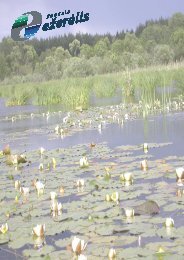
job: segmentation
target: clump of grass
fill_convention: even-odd
[[[139,69],[135,70],[103,75],[97,75],[84,78],[67,78],[60,80],[55,80],[38,83],[34,82],[27,84],[26,83],[14,84],[0,85],[0,96],[7,100],[7,105],[24,105],[30,102],[37,105],[47,105],[60,104],[68,108],[74,108],[77,106],[81,106],[86,109],[89,105],[89,98],[92,91],[99,98],[114,96],[117,87],[122,87],[124,98],[136,96],[138,92],[138,101],[141,101],[145,110],[154,109],[155,105],[159,100],[164,107],[171,98],[171,94],[166,89],[167,86],[178,86],[183,92],[184,86],[184,68],[183,63],[181,66],[174,64],[168,66],[152,67],[145,69]],[[156,92],[157,87],[163,88],[162,94],[160,95]]]

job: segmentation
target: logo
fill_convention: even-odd
[[[12,27],[11,32],[11,36],[13,40],[18,41],[23,41],[27,40],[35,35],[38,31],[39,30],[42,23],[42,16],[39,12],[35,11],[33,11],[25,13],[16,19]],[[28,19],[30,16],[30,14],[33,18],[32,22],[28,24]],[[20,34],[23,29],[24,31],[24,37],[21,37]]]
[[[25,13],[16,19],[12,27],[11,32],[11,38],[16,41],[23,41],[27,40],[32,37],[37,33],[40,28],[42,24],[42,14],[36,11],[31,11],[26,13]],[[79,12],[76,13],[78,14],[73,14],[69,17],[63,18],[63,15],[67,15],[70,14],[70,10],[66,11],[65,9],[65,12],[61,12],[47,15],[46,19],[52,19],[51,23],[46,23],[42,26],[42,30],[45,31],[52,30],[58,28],[65,27],[65,25],[72,25],[85,22],[89,20],[89,13]],[[30,14],[33,18],[32,22],[28,24],[28,19],[30,16]],[[24,35],[23,37],[19,34],[24,30]],[[57,18],[62,18],[57,20],[56,21]]]

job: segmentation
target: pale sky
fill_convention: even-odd
[[[90,12],[90,18],[87,22],[71,26],[68,25],[64,28],[56,29],[51,31],[43,32],[41,28],[36,35],[37,38],[45,38],[70,32],[72,33],[79,32],[85,32],[94,34],[97,33],[105,33],[109,32],[114,34],[118,31],[129,29],[135,29],[137,25],[144,22],[149,19],[157,19],[161,17],[166,18],[170,17],[176,12],[180,12],[184,13],[184,0],[28,0],[0,0],[0,22],[1,26],[0,35],[0,40],[6,36],[10,36],[12,26],[16,18],[26,12],[31,11],[37,11],[41,13],[43,18],[43,23],[45,23],[47,14],[68,10],[75,14],[78,11]]]

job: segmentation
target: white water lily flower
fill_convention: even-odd
[[[116,258],[116,252],[114,248],[111,248],[109,251],[108,256],[109,260],[112,260]]]
[[[62,204],[57,202],[57,200],[52,200],[51,205],[51,211],[53,212],[53,216],[61,215],[62,205]]]
[[[40,150],[39,150],[41,155],[43,155],[45,151],[46,150],[42,147],[41,146]]]
[[[134,209],[130,208],[125,208],[125,213],[126,217],[133,217],[134,215]]]
[[[82,240],[79,238],[75,236],[72,241],[72,248],[73,252],[77,254],[78,255],[82,254],[80,253],[84,251],[87,245],[84,240]]]
[[[169,217],[170,218],[166,218],[165,225],[167,227],[173,227],[174,225],[174,220],[173,219]]]
[[[40,190],[45,188],[45,184],[44,184],[40,181],[36,181],[35,186],[36,189],[39,190]]]
[[[19,190],[21,186],[21,182],[19,180],[15,180],[14,186],[16,187],[14,188]]]
[[[55,192],[50,192],[50,196],[51,200],[53,200],[57,198],[57,193]]]
[[[146,143],[144,143],[143,146],[144,153],[148,153],[148,144]]]
[[[119,201],[119,193],[117,192],[113,192],[110,198],[111,198],[111,200],[118,203]]]
[[[78,260],[87,260],[87,256],[80,254],[77,259]]]
[[[181,180],[182,176],[184,176],[184,168],[182,167],[178,167],[180,168],[176,168],[176,174],[179,180],[180,178]]]
[[[7,223],[3,224],[2,225],[0,228],[0,233],[4,234],[7,233],[7,232],[9,228]]]
[[[37,226],[33,228],[32,233],[33,234],[37,236],[38,237],[43,237],[45,232],[45,224],[42,224],[38,225],[37,223]]]
[[[77,183],[77,187],[81,187],[84,186],[85,182],[84,179],[79,179],[78,181],[77,179],[76,185]]]
[[[45,193],[44,192],[45,184],[44,184],[40,181],[36,181],[35,183],[35,187],[37,191],[38,195]]]
[[[20,192],[24,195],[28,195],[30,191],[31,190],[27,187],[20,187]]]
[[[131,181],[133,179],[133,175],[132,172],[125,172],[124,175],[124,180],[127,181]]]
[[[141,160],[141,167],[143,170],[147,170],[148,168],[148,164],[147,160],[143,160],[142,162]]]
[[[80,160],[79,164],[80,162],[80,167],[83,168],[90,166],[89,165],[87,158],[88,157],[83,156]]]

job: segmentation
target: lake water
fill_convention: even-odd
[[[151,243],[158,243],[163,244],[167,249],[167,243],[172,244],[176,251],[179,255],[177,259],[182,259],[183,252],[179,253],[179,247],[178,242],[175,244],[174,240],[179,241],[184,239],[181,234],[176,235],[163,234],[162,221],[168,216],[174,217],[177,230],[183,227],[183,218],[184,208],[183,197],[177,200],[175,195],[177,188],[174,167],[183,163],[184,149],[184,112],[163,114],[144,118],[136,118],[133,120],[128,120],[122,125],[115,123],[110,123],[103,126],[100,132],[98,128],[92,126],[84,127],[75,132],[62,138],[54,133],[54,129],[57,124],[62,124],[63,120],[67,113],[65,112],[50,113],[49,118],[41,115],[47,112],[49,108],[43,108],[32,106],[15,107],[5,108],[3,101],[1,99],[0,104],[0,150],[8,143],[13,151],[26,152],[29,156],[33,156],[33,163],[32,167],[33,171],[26,168],[17,173],[12,173],[22,178],[28,170],[30,175],[25,182],[27,184],[35,176],[33,172],[38,171],[38,164],[33,152],[43,146],[48,151],[55,151],[49,156],[57,156],[57,162],[62,157],[55,152],[56,149],[68,149],[62,159],[63,161],[66,159],[64,166],[60,163],[58,171],[63,172],[67,171],[68,167],[73,175],[67,175],[60,180],[48,175],[48,179],[51,186],[56,187],[59,180],[63,182],[68,191],[65,197],[61,198],[61,203],[69,205],[70,202],[83,203],[89,212],[88,198],[94,200],[91,197],[91,187],[87,186],[87,194],[81,197],[81,201],[79,202],[73,189],[70,184],[76,177],[84,177],[86,182],[91,181],[97,176],[101,174],[106,161],[112,161],[117,164],[117,168],[115,168],[112,187],[109,185],[106,192],[116,187],[122,195],[121,207],[130,203],[137,204],[138,200],[143,201],[147,198],[153,199],[155,193],[155,198],[161,205],[161,211],[158,218],[135,218],[136,223],[129,223],[127,227],[130,240],[132,236],[143,235],[141,249],[147,259],[152,259],[150,255],[146,255],[146,246],[151,247]],[[99,172],[96,173],[93,168],[88,173],[84,171],[79,175],[75,169],[74,163],[72,160],[76,161],[82,153],[84,147],[79,145],[89,146],[93,141],[99,149],[95,150],[94,154],[87,148],[87,155],[90,159],[92,164],[99,168]],[[152,144],[159,144],[158,148],[153,148],[149,150],[148,157],[150,164],[150,175],[141,173],[138,166],[141,159],[144,155],[142,149],[136,149],[145,142]],[[133,188],[128,191],[126,187],[121,188],[120,184],[115,184],[120,181],[116,176],[122,171],[126,169],[135,171],[135,184],[132,185]],[[117,228],[117,236],[122,236],[118,226],[126,227],[126,220],[119,217],[119,212],[115,217],[113,211],[107,206],[109,215],[115,218],[113,225]],[[58,236],[54,236],[48,227],[47,244],[52,244],[56,251],[61,249],[54,244],[59,239],[64,239],[65,233]],[[100,250],[97,257],[92,250],[93,240],[91,237],[88,254],[94,255],[90,259],[107,259]],[[119,248],[124,247],[125,252],[130,248],[137,248],[137,241],[132,241],[132,243],[121,245],[114,241],[115,248]],[[163,174],[162,164],[157,165],[157,159],[167,161],[166,167],[170,167],[169,173]],[[76,212],[71,212],[67,208],[63,214],[68,216],[73,215],[75,220],[71,226],[78,220],[81,225],[81,218],[79,219],[75,216]],[[146,230],[147,224],[150,228],[153,224],[157,231],[151,235],[142,230]],[[28,246],[19,247],[18,251],[21,255],[24,250],[31,250],[30,240],[27,241]],[[106,233],[102,228],[97,231],[98,236],[102,237],[101,245],[103,245],[103,234],[106,239]],[[17,259],[3,250],[2,259]],[[100,191],[94,193],[99,204],[104,200],[100,196]],[[121,151],[116,147],[121,147],[122,153],[126,152],[125,146],[130,154],[121,158]],[[6,197],[11,196],[11,186],[9,180]],[[79,234],[83,235],[89,239],[87,231],[81,231],[75,228]],[[48,220],[49,212],[45,217],[44,213],[40,213],[40,219]],[[104,218],[103,221],[98,223],[94,228],[105,225]],[[43,205],[47,205],[48,200],[46,196],[43,201]],[[69,235],[66,233],[69,239],[71,235],[75,233],[68,229]],[[12,123],[11,116],[16,116],[17,120]],[[161,191],[157,188],[163,186],[163,199]],[[3,177],[7,174],[2,167]],[[97,214],[104,215],[104,209]],[[157,172],[160,168],[161,173],[157,177]],[[6,246],[1,247],[7,250],[10,247]],[[70,154],[73,164],[70,165]],[[173,210],[169,209],[170,205],[173,205]],[[174,249],[170,252],[174,257]],[[141,231],[137,230],[140,223]],[[71,154],[74,149],[77,154]],[[109,236],[116,233],[109,232]],[[130,197],[124,198],[127,193]],[[130,190],[134,195],[131,197]],[[91,214],[96,211],[92,209]],[[35,113],[32,117],[30,113]],[[92,113],[94,119],[96,115]],[[76,206],[72,204],[76,211]],[[105,249],[109,245],[105,244]],[[26,231],[29,228],[25,226]],[[41,174],[40,178],[44,178]],[[85,223],[87,229],[88,224]]]

